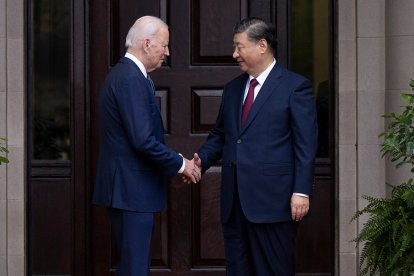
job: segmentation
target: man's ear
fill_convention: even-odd
[[[268,44],[266,40],[265,39],[261,39],[260,41],[259,39],[258,45],[260,49],[261,54],[262,53],[265,53],[268,49]]]
[[[143,51],[147,53],[149,51],[150,45],[150,40],[148,39],[143,39],[142,42],[142,49],[145,50]]]

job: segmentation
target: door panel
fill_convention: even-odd
[[[102,5],[102,1],[90,0],[90,145],[90,179],[93,180],[98,156],[98,107],[99,89],[109,69],[125,52],[124,43],[126,34],[130,26],[138,17],[149,14],[162,18],[170,27],[170,56],[166,64],[151,75],[156,87],[156,95],[164,122],[167,145],[188,157],[202,145],[214,124],[220,104],[222,89],[225,83],[241,73],[238,66],[232,59],[232,29],[236,22],[249,15],[258,16],[277,23],[279,42],[278,51],[279,55],[278,62],[286,65],[288,49],[288,8],[287,1],[265,0],[233,0],[225,1],[217,0],[163,1],[111,0],[108,5]],[[225,275],[224,251],[219,212],[220,184],[220,163],[204,174],[201,184],[193,185],[182,184],[179,177],[172,178],[169,184],[169,202],[167,210],[157,216],[152,243],[152,275]],[[315,204],[313,210],[314,215],[302,224],[298,240],[297,266],[299,273],[328,273],[334,273],[331,260],[333,251],[332,231],[333,227],[333,204],[324,204],[331,202],[333,193],[332,186],[330,172],[316,179],[315,186],[316,193],[314,198],[320,203]],[[115,250],[108,219],[103,208],[91,206],[88,212],[87,228],[89,232],[89,274],[94,275],[114,275]],[[89,199],[93,190],[93,181],[90,181],[88,192]],[[318,229],[322,224],[325,230]],[[318,257],[322,261],[313,261]]]

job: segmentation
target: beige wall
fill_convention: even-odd
[[[25,187],[25,146],[25,119],[24,57],[24,13],[23,0],[0,0],[0,136],[8,137],[8,144],[10,151],[9,158],[11,162],[8,166],[0,165],[0,275],[18,276],[25,275],[25,197],[24,193]]]
[[[339,231],[337,231],[338,247],[338,258],[337,275],[356,275],[357,267],[357,254],[355,250],[354,245],[349,242],[355,235],[356,231],[356,224],[350,224],[349,221],[356,209],[357,205],[357,128],[357,62],[356,7],[355,1],[343,0],[338,0],[338,32],[337,55],[337,75],[338,79],[337,90],[337,127],[336,131],[337,135],[337,184],[338,190],[337,207],[337,218]]]
[[[409,79],[414,76],[414,21],[411,16],[414,12],[414,0],[362,0],[356,1],[338,0],[338,45],[337,52],[338,68],[337,126],[338,156],[338,214],[337,218],[339,227],[338,238],[338,275],[357,275],[359,252],[350,241],[366,221],[365,216],[354,223],[349,223],[352,214],[367,203],[360,196],[364,194],[379,197],[387,195],[385,182],[399,184],[403,180],[407,180],[409,176],[407,169],[395,171],[393,165],[381,158],[379,147],[381,140],[377,135],[385,129],[385,123],[381,115],[387,112],[396,111],[401,103],[400,95],[403,91],[407,92]]]

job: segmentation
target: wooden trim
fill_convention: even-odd
[[[74,234],[73,257],[73,274],[82,276],[87,274],[86,267],[87,259],[86,251],[87,253],[86,226],[86,207],[89,201],[86,197],[88,174],[87,151],[86,143],[87,139],[87,118],[88,92],[86,82],[87,78],[85,69],[87,64],[87,49],[88,43],[86,34],[87,24],[86,2],[83,0],[73,0],[73,12],[72,17],[73,23],[72,40],[73,38],[72,51],[73,56],[72,71],[72,124],[71,128],[72,132],[72,181],[74,198],[73,205],[74,210],[73,227]]]
[[[290,12],[289,7],[289,1],[285,0],[279,0],[276,4],[276,16],[275,21],[277,32],[278,43],[277,47],[276,56],[277,61],[281,63],[284,67],[289,68],[289,53],[288,49],[290,48],[289,36],[290,32],[289,16]],[[279,43],[283,41],[287,43]]]

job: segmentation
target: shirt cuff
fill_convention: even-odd
[[[179,154],[182,158],[183,162],[182,161],[182,165],[178,172],[178,174],[182,174],[184,172],[185,166],[185,161],[183,156],[180,152]]]
[[[303,197],[309,198],[309,196],[305,194],[299,193],[293,193],[293,195],[295,195]]]

